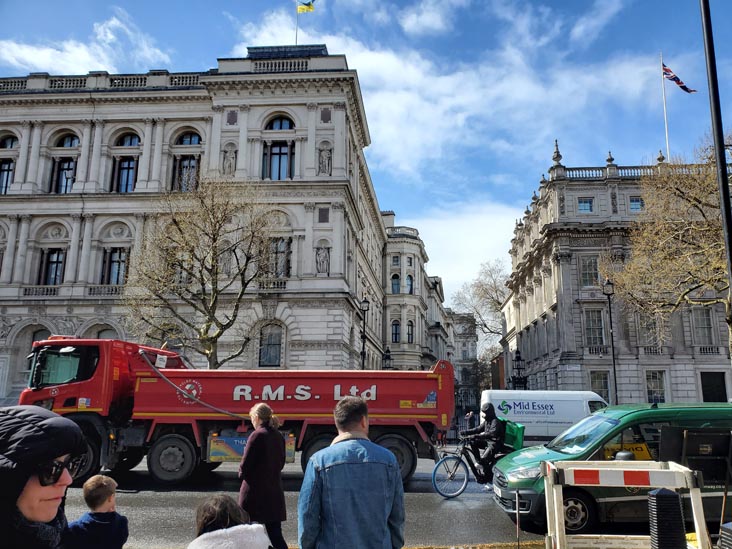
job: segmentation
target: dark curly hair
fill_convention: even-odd
[[[196,537],[206,533],[239,525],[249,523],[249,515],[238,504],[231,496],[224,494],[217,494],[208,498],[199,505],[196,515]]]

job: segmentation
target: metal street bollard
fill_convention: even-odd
[[[687,545],[685,535],[683,515],[680,496],[676,492],[663,488],[649,491],[648,503],[649,507],[649,517],[652,549],[686,549]]]

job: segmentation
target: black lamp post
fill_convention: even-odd
[[[608,278],[606,278],[602,286],[602,293],[606,296],[608,301],[609,323],[609,329],[611,346],[611,350],[613,374],[613,386],[614,404],[618,405],[617,375],[616,372],[616,362],[614,344],[614,337],[612,311],[612,303],[611,299],[614,294],[614,283]]]
[[[517,349],[514,354],[513,367],[513,371],[510,380],[512,389],[519,390],[526,390],[528,385],[528,378],[523,373],[524,365],[524,361],[521,356],[520,350]]]
[[[365,349],[366,339],[366,314],[370,307],[370,302],[365,296],[359,305],[359,307],[363,314],[362,319],[362,329],[361,338],[362,342],[361,359],[361,369],[364,370],[365,368],[365,363],[366,353]]]
[[[393,369],[392,364],[392,359],[390,349],[391,348],[387,347],[382,357],[382,369],[385,370],[389,370]]]

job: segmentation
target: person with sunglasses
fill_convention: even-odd
[[[72,421],[46,409],[35,406],[13,406],[0,408],[0,494],[0,530],[3,547],[30,549],[63,549],[62,536],[67,525],[64,509],[66,491],[79,467],[82,455],[86,453],[86,444],[81,429]]]

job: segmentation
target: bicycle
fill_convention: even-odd
[[[478,469],[474,456],[468,444],[469,438],[460,438],[456,449],[452,451],[442,451],[442,456],[435,465],[432,474],[432,483],[435,491],[445,498],[457,497],[465,490],[470,479],[468,466],[479,484],[487,484],[488,476]]]

